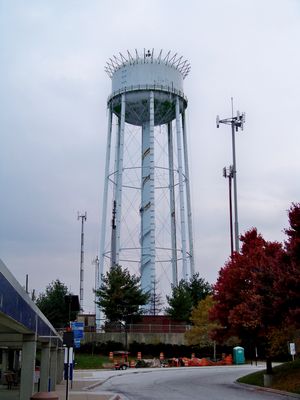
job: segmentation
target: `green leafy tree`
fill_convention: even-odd
[[[202,278],[201,279],[198,272],[191,277],[189,281],[185,281],[182,279],[177,286],[172,284],[172,291],[171,296],[167,296],[167,301],[169,306],[166,310],[167,315],[177,320],[185,321],[189,322],[193,308],[197,306],[200,301],[206,298],[210,294],[212,293],[212,289],[211,285]]]
[[[119,265],[114,265],[102,278],[102,283],[100,287],[96,292],[96,304],[101,308],[109,322],[120,322],[126,324],[134,322],[137,319],[143,314],[142,306],[145,306],[149,301],[150,297],[150,293],[144,293],[140,286],[140,278],[129,273],[128,269],[124,269]]]
[[[204,300],[208,295],[212,294],[212,286],[206,281],[202,278],[200,277],[199,273],[195,273],[190,279],[188,285],[188,290],[190,291],[192,299],[193,305],[193,307],[196,307],[200,301]]]
[[[65,296],[70,294],[66,285],[58,279],[51,282],[46,288],[45,293],[41,293],[37,298],[36,303],[39,308],[55,328],[60,328],[64,327],[69,323],[70,319],[72,320],[76,319],[76,313],[72,312],[70,315],[66,302],[65,304]]]
[[[213,331],[219,327],[218,323],[209,319],[209,313],[213,306],[214,302],[212,295],[207,295],[205,299],[201,300],[198,304],[193,310],[191,316],[191,320],[193,324],[190,330],[185,333],[185,337],[189,345],[198,345],[203,347],[208,346],[213,346],[214,342],[211,337]]]

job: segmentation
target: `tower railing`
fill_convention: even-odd
[[[118,90],[113,92],[108,98],[107,103],[109,104],[110,101],[115,97],[122,94],[127,92],[149,90],[160,91],[174,94],[182,98],[186,103],[187,105],[188,100],[187,98],[182,91],[176,89],[172,87],[163,85],[151,85],[145,84],[147,85],[138,85],[124,86],[124,88]]]

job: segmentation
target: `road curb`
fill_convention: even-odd
[[[102,385],[107,379],[105,380],[103,380],[95,382],[95,383],[88,386],[86,386],[82,389],[86,391],[91,390],[97,387]]]
[[[288,397],[292,397],[295,398],[300,399],[300,395],[295,393],[283,391],[276,389],[258,386],[244,383],[241,383],[237,381],[235,381],[235,384],[242,386],[247,387],[250,389],[257,390],[255,391],[267,392],[277,394]]]

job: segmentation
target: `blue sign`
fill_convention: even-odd
[[[73,330],[82,330],[83,332],[84,328],[84,323],[82,322],[71,322],[72,331]]]
[[[84,336],[84,323],[82,322],[71,322],[71,326],[74,336],[74,344],[75,348],[79,348],[80,346],[80,338],[81,340]]]
[[[72,332],[74,333],[74,339],[82,339],[84,335],[83,332],[84,331],[76,330]]]

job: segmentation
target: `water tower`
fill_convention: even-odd
[[[161,286],[170,288],[170,283],[176,284],[181,279],[188,279],[194,272],[194,263],[190,187],[188,160],[186,116],[187,100],[183,92],[183,81],[189,73],[190,67],[188,62],[175,54],[159,52],[156,56],[153,49],[140,52],[121,54],[112,57],[107,63],[105,68],[112,81],[112,92],[108,99],[108,122],[104,188],[103,193],[103,210],[101,228],[99,276],[112,265],[116,263],[128,268],[135,274],[140,274],[142,288],[146,290],[167,292]]]

